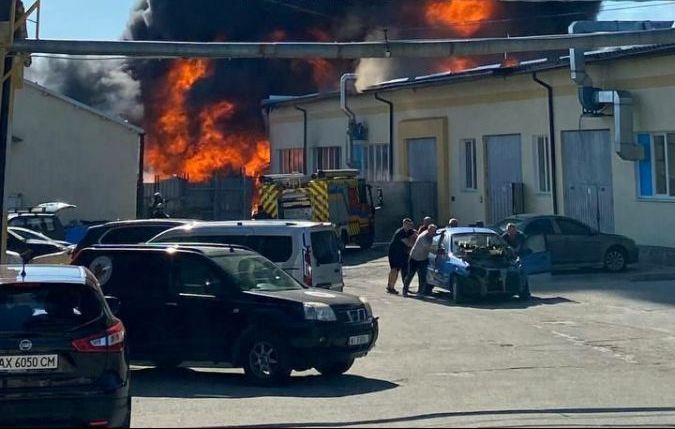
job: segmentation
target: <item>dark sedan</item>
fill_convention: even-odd
[[[603,233],[596,230],[575,219],[562,216],[523,214],[506,218],[494,227],[504,232],[508,223],[513,223],[528,239],[534,236],[544,236],[551,258],[552,270],[559,270],[585,268],[603,268],[610,272],[617,272],[622,271],[630,264],[638,263],[639,257],[639,251],[635,242],[631,239],[622,235]]]

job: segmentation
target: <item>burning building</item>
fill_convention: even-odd
[[[317,58],[308,60],[131,60],[117,64],[113,72],[94,65],[84,72],[81,67],[59,61],[62,77],[50,85],[93,106],[109,109],[140,122],[147,132],[145,166],[150,174],[163,176],[182,175],[192,182],[207,181],[214,171],[231,170],[254,176],[261,174],[269,163],[270,155],[263,118],[260,112],[260,101],[271,94],[302,94],[332,90],[342,73],[358,70],[359,88],[395,77],[449,71],[459,71],[489,59],[483,58],[450,58],[443,60],[366,59],[361,61],[329,61]],[[132,40],[219,41],[355,41],[390,38],[421,38],[474,37],[563,33],[571,21],[593,17],[601,2],[523,2],[492,0],[303,0],[282,1],[262,0],[140,0],[133,10],[124,38]]]

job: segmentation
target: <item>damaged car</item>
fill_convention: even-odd
[[[529,300],[531,295],[527,274],[532,274],[550,271],[550,256],[546,250],[545,243],[538,243],[534,240],[526,241],[524,253],[519,257],[495,231],[485,228],[448,228],[437,232],[430,250],[427,282],[430,287],[436,287],[450,292],[453,302],[460,303],[469,297],[485,297],[491,295],[517,296],[523,300]]]

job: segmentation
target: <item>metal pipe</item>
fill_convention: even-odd
[[[349,108],[348,104],[347,83],[351,81],[355,81],[358,77],[358,75],[353,73],[346,73],[348,74],[343,74],[340,80],[340,104],[341,108],[349,118],[351,122],[355,121],[356,116],[354,112]]]
[[[308,173],[308,158],[307,154],[308,150],[308,135],[307,137],[308,129],[308,121],[307,110],[303,108],[298,106],[294,106],[296,110],[297,110],[303,113],[303,172],[306,176]]]
[[[3,46],[13,53],[28,53],[171,58],[195,57],[232,59],[237,58],[310,58],[345,59],[372,58],[421,58],[444,57],[456,55],[486,55],[507,52],[520,52],[577,49],[591,49],[607,47],[675,44],[675,28],[646,31],[630,31],[611,33],[572,34],[503,38],[424,40],[402,40],[375,42],[342,42],[328,43],[306,42],[268,42],[262,43],[248,42],[208,43],[145,41],[129,41],[37,40],[33,39],[17,40],[12,43],[5,41]]]
[[[553,90],[552,86],[539,79],[536,72],[532,73],[533,80],[547,90],[549,126],[549,152],[551,168],[551,187],[553,207],[553,212],[556,216],[559,212],[558,195],[557,180],[557,162],[555,138],[556,137],[555,126],[555,114],[554,107]]]
[[[137,187],[136,218],[141,220],[144,216],[144,164],[145,142],[145,133],[139,133],[139,162],[138,166]]]
[[[394,156],[394,104],[389,100],[382,98],[377,91],[374,95],[374,98],[379,101],[388,105],[389,107],[389,181],[393,180],[394,160],[393,162]]]

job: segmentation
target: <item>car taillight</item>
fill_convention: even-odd
[[[303,281],[307,286],[311,287],[313,286],[312,271],[311,251],[308,247],[304,251],[303,275]]]
[[[72,345],[78,352],[114,352],[124,350],[125,334],[125,328],[121,321],[117,320],[115,324],[102,333],[73,341]]]

